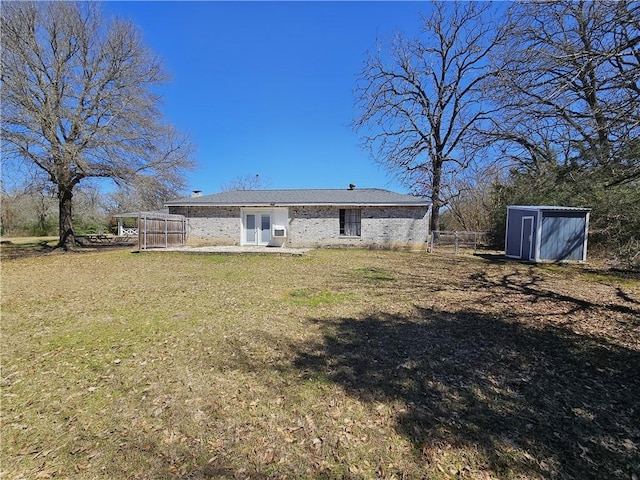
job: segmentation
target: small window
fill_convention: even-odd
[[[340,235],[349,236],[361,236],[361,213],[360,209],[339,209],[340,227]]]

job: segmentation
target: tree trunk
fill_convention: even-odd
[[[75,236],[72,225],[72,199],[73,195],[72,188],[59,185],[58,188],[59,212],[59,240],[58,247],[62,248],[66,251],[72,249],[76,246]]]
[[[431,230],[439,230],[440,228],[439,224],[441,201],[440,195],[442,175],[442,162],[439,158],[433,161],[433,175],[431,189],[431,200],[432,204],[431,211]]]
[[[439,230],[440,206],[435,195],[432,195],[431,220],[430,218],[431,230]]]

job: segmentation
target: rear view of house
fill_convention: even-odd
[[[505,253],[507,257],[536,262],[553,262],[570,261],[585,262],[587,251],[587,238],[590,209],[554,206],[508,206],[507,211],[507,223],[505,239]]]
[[[220,245],[250,245],[304,247],[349,246],[390,248],[395,247],[422,248],[427,240],[429,203],[422,198],[381,189],[357,188],[353,185],[346,189],[249,190],[228,191],[210,195],[195,195],[165,203],[170,213],[183,215],[187,218],[190,238],[203,238]]]

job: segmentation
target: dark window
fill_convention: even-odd
[[[340,235],[349,236],[361,236],[361,213],[360,209],[339,209],[340,227]]]

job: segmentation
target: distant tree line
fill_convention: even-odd
[[[124,184],[112,191],[106,191],[95,183],[86,182],[74,192],[74,229],[77,235],[117,232],[117,219],[113,216],[120,213],[163,210],[166,200],[180,197],[181,193],[176,189],[168,188],[144,176],[133,185]],[[5,181],[0,183],[0,234],[4,236],[58,236],[58,202],[55,190],[52,185],[37,176],[27,176],[29,182],[22,181],[17,184],[11,184]],[[270,184],[269,180],[256,175],[240,175],[220,186],[221,190],[245,190],[266,189]]]
[[[354,123],[375,160],[404,182],[417,194],[428,196],[433,203],[432,228],[490,230],[496,247],[503,247],[506,207],[510,204],[554,204],[592,208],[590,241],[593,248],[624,259],[640,259],[640,137],[640,3],[629,1],[581,1],[561,0],[548,2],[520,2],[509,4],[433,2],[430,15],[424,18],[422,32],[415,38],[396,37],[387,48],[382,46],[369,55],[360,76],[357,92],[359,113]]]
[[[46,183],[29,183],[18,188],[4,189],[0,192],[0,234],[4,236],[58,236],[58,201],[54,189]],[[86,183],[74,192],[74,213],[73,218],[75,235],[117,232],[117,221],[113,215],[119,213],[152,210],[157,210],[163,207],[164,198],[159,202],[146,200],[140,197],[139,189],[132,191],[128,188],[120,189],[113,192],[106,193],[95,184]],[[177,196],[175,193],[166,198]]]

